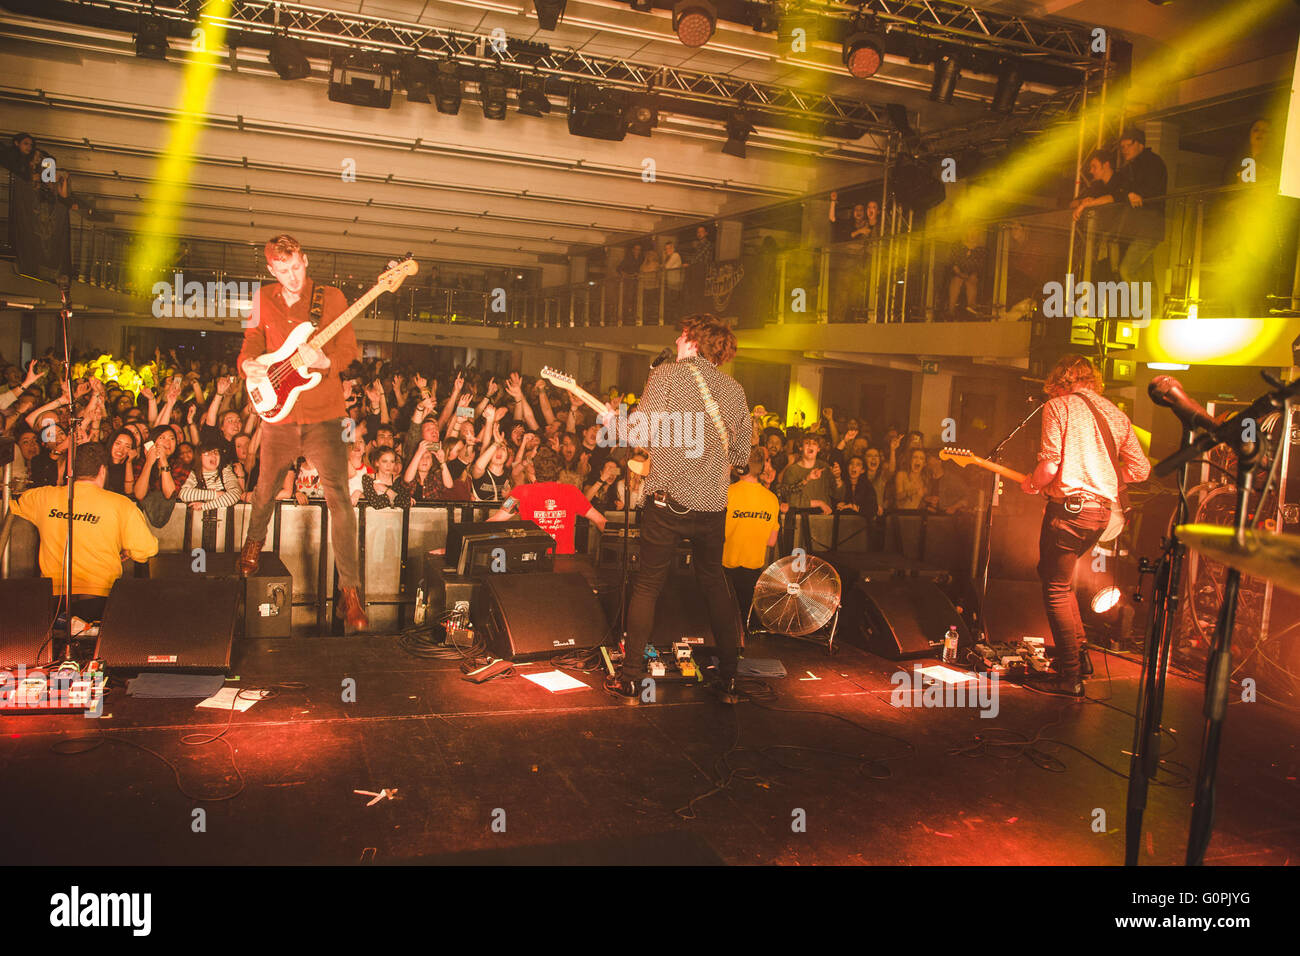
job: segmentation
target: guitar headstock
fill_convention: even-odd
[[[540,376],[551,384],[563,389],[569,390],[573,389],[576,385],[574,378],[570,375],[547,366],[541,370]]]
[[[944,448],[939,451],[938,455],[940,459],[951,461],[962,467],[977,463],[981,459],[968,450],[959,448]]]
[[[390,268],[380,275],[377,281],[377,285],[383,285],[387,291],[394,292],[402,285],[406,278],[418,272],[418,262],[408,254],[406,258],[390,265]]]

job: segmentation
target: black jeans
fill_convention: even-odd
[[[258,484],[255,489],[247,534],[247,539],[264,541],[269,520],[286,472],[295,464],[299,455],[305,456],[319,473],[329,513],[331,538],[341,587],[360,587],[356,511],[350,500],[347,454],[343,440],[342,420],[337,419],[308,425],[263,423]]]
[[[1042,584],[1046,610],[1055,645],[1057,670],[1065,679],[1077,681],[1079,677],[1079,653],[1084,631],[1077,600],[1073,588],[1074,571],[1079,557],[1093,550],[1107,525],[1110,515],[1109,507],[1093,502],[1086,503],[1078,514],[1068,513],[1060,503],[1048,501],[1040,536],[1040,556],[1037,569]]]
[[[657,600],[667,580],[679,540],[690,539],[692,560],[700,589],[703,595],[719,654],[721,672],[724,677],[735,676],[739,641],[739,618],[736,603],[722,566],[725,525],[725,512],[678,511],[649,499],[645,504],[640,527],[640,567],[630,600],[623,672],[625,677],[635,680],[644,674],[644,649],[652,633]]]
[[[742,632],[745,623],[748,619],[756,584],[764,569],[752,569],[744,567],[725,568],[725,573],[729,581],[736,599],[742,623]]]

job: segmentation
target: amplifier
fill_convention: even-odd
[[[596,565],[599,569],[622,569],[624,546],[624,528],[608,528],[601,534],[598,546]],[[689,543],[681,543],[677,547],[672,573],[693,573],[693,554]],[[633,527],[626,543],[629,571],[636,572],[639,568],[640,542],[639,528]]]
[[[445,563],[454,567],[459,567],[463,542],[466,537],[475,535],[492,534],[501,535],[514,530],[540,530],[534,522],[520,519],[511,519],[497,522],[484,521],[468,522],[454,522],[449,525],[446,538],[444,559]]]
[[[549,534],[534,527],[533,529],[510,529],[503,534],[495,531],[464,536],[456,572],[462,576],[476,577],[496,573],[551,572],[554,567],[556,542]]]
[[[480,578],[459,575],[454,568],[447,567],[443,562],[444,554],[431,551],[425,554],[423,562],[423,575],[419,586],[422,591],[425,608],[424,623],[429,623],[447,611],[453,610],[459,602],[467,603],[472,611],[476,606],[482,583]]]
[[[238,569],[239,552],[206,552],[203,572],[195,571],[193,558],[186,552],[157,554],[149,560],[149,575],[150,579],[221,578],[239,580],[243,606],[241,614],[241,636],[247,638],[286,638],[291,636],[293,589],[292,577],[281,559],[273,551],[262,551],[258,574],[244,580]]]

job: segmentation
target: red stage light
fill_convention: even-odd
[[[717,17],[716,10],[708,0],[682,0],[675,7],[673,13],[673,27],[683,45],[693,48],[704,46],[712,36],[715,30]]]

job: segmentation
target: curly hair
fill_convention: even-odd
[[[1085,356],[1075,353],[1064,355],[1049,374],[1044,384],[1044,392],[1053,397],[1065,395],[1074,391],[1077,387],[1082,386],[1099,393],[1104,390],[1104,382],[1091,361]]]
[[[681,321],[680,326],[688,341],[696,343],[698,354],[716,366],[724,365],[736,356],[737,344],[735,333],[725,321],[709,313],[703,313],[686,317]]]
[[[534,476],[537,482],[549,482],[558,480],[562,466],[559,455],[553,450],[547,446],[541,446],[533,459]]]

